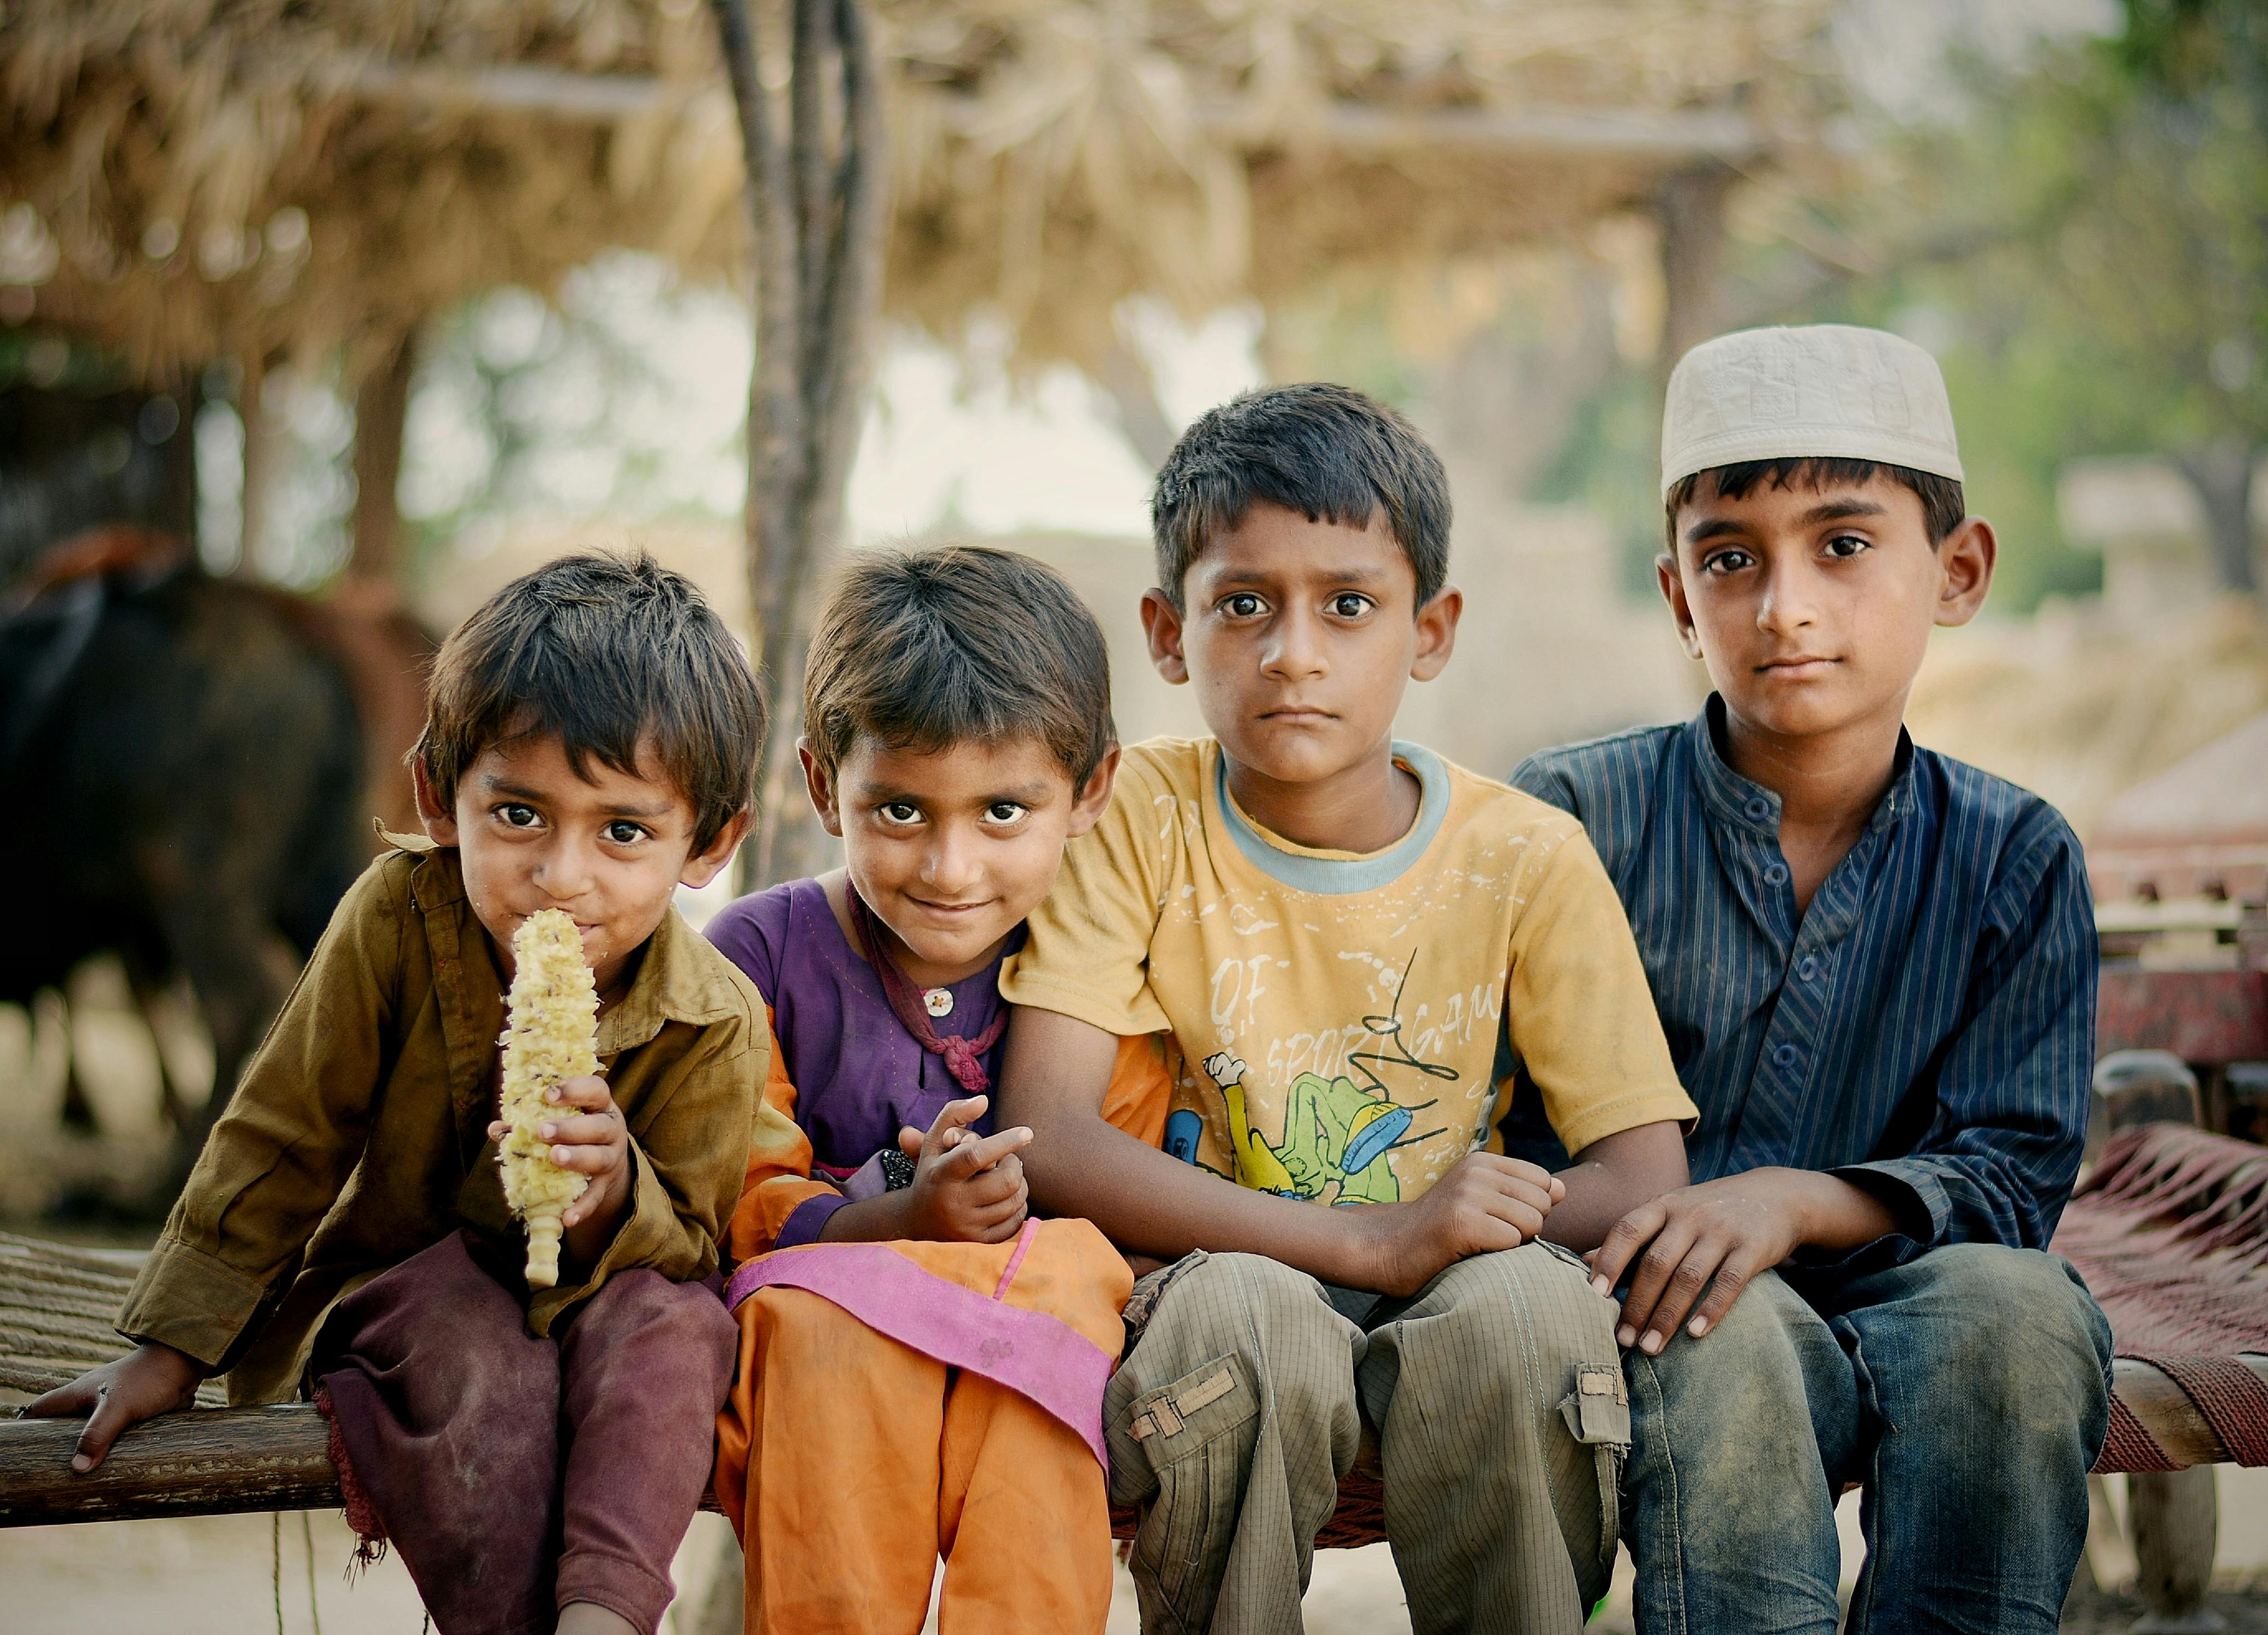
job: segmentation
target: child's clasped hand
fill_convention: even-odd
[[[1373,1246],[1378,1272],[1365,1285],[1393,1296],[1413,1295],[1447,1265],[1472,1255],[1519,1247],[1540,1235],[1546,1215],[1565,1197],[1565,1183],[1536,1164],[1477,1151],[1464,1157],[1421,1197],[1407,1204],[1377,1206],[1351,1213],[1355,1221],[1376,1232]]]
[[[906,1237],[928,1241],[997,1243],[1013,1237],[1021,1228],[1027,1213],[1027,1193],[1020,1152],[1033,1138],[1029,1128],[1018,1127],[980,1137],[968,1127],[987,1111],[990,1098],[981,1095],[947,1103],[925,1133],[909,1125],[900,1131],[900,1147],[917,1162],[913,1183],[902,1193]]]

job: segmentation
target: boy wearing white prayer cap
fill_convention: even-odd
[[[1965,624],[1985,600],[1998,548],[1991,524],[1967,514],[1952,414],[1935,361],[1889,333],[1829,325],[1733,333],[1695,348],[1671,377],[1661,444],[1668,546],[1657,570],[1677,631],[1715,687],[1699,717],[1531,757],[1512,781],[1581,818],[1627,909],[1683,1082],[1703,1114],[1686,1142],[1693,1184],[1628,1213],[1592,1258],[1596,1289],[1618,1294],[1635,1435],[1624,1493],[1640,1631],[1836,1631],[1839,1553],[1832,1507],[1847,1482],[1863,1485],[1867,1560],[1849,1609],[1850,1631],[2053,1631],[2087,1532],[2086,1477],[2108,1428],[2109,1328],[2073,1272],[2045,1250],[2080,1162],[2092,1058],[2097,948],[2080,845],[2061,817],[2037,796],[1911,742],[1902,715],[1933,627]],[[1507,1153],[1552,1161],[1525,1093],[1507,1118]]]

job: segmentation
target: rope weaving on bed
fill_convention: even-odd
[[[120,1257],[0,1232],[0,1387],[34,1395],[69,1382],[85,1371],[123,1354],[129,1348],[113,1326],[136,1272],[134,1264]],[[210,1381],[198,1389],[198,1406],[219,1407],[225,1399],[221,1386]]]
[[[2173,1124],[2151,1124],[2117,1133],[2063,1217],[2053,1247],[2075,1265],[2111,1323],[2116,1354],[2154,1366],[2177,1385],[2234,1460],[2247,1466],[2268,1465],[2268,1382],[2237,1357],[2268,1353],[2268,1148]],[[2109,1438],[2097,1470],[2146,1472],[2180,1468],[2125,1404],[2114,1396]]]

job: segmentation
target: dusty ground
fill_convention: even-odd
[[[2066,1605],[2061,1628],[2068,1635],[2124,1635],[2143,1614],[2142,1603],[2135,1596],[2081,1590]],[[2257,1586],[2215,1590],[2209,1596],[2208,1609],[2224,1620],[2228,1635],[2268,1635],[2268,1587]]]
[[[0,1583],[7,1587],[1,1625],[15,1635],[117,1635],[155,1630],[184,1635],[421,1635],[422,1609],[401,1564],[392,1557],[350,1582],[343,1572],[352,1541],[338,1516],[290,1514],[0,1530]],[[1386,1546],[1320,1554],[1305,1609],[1309,1635],[1396,1635],[1410,1624]],[[727,1536],[719,1518],[702,1516],[681,1552],[675,1573],[683,1595],[663,1625],[665,1635],[696,1635],[698,1617]],[[2142,1609],[2132,1597],[2081,1590],[2068,1607],[2063,1628],[2072,1635],[2124,1635]],[[2268,1635],[2268,1586],[2217,1590],[2211,1602],[2234,1635]],[[1626,1558],[1613,1595],[1592,1628],[1617,1635],[1630,1631]],[[1132,1635],[1138,1627],[1131,1587],[1121,1567],[1110,1635]]]

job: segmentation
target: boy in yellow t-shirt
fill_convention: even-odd
[[[1436,677],[1449,660],[1462,598],[1445,583],[1449,504],[1440,460],[1403,419],[1353,391],[1314,385],[1250,394],[1200,419],[1168,458],[1152,502],[1160,583],[1142,604],[1153,661],[1170,682],[1194,684],[1213,738],[1133,746],[1101,824],[1068,847],[1062,875],[1000,982],[1017,1010],[1003,1067],[1000,1116],[1035,1132],[1024,1160],[1034,1207],[1088,1216],[1149,1271],[1127,1309],[1131,1343],[1105,1400],[1114,1501],[1143,1507],[1132,1561],[1146,1629],[1296,1631],[1314,1543],[1366,1426],[1376,1433],[1388,1529],[1417,1630],[1573,1631],[1604,1587],[1616,1534],[1614,1478],[1629,1426],[1609,1302],[1590,1292],[1580,1258],[1626,1210],[1685,1180],[1678,1123],[1695,1115],[1677,1081],[1621,905],[1579,825],[1557,810],[1390,737],[1403,685]],[[1114,1129],[1100,1114],[1120,1037],[1160,1034],[1174,1088],[1163,1153]],[[1576,1166],[1557,1177],[1502,1155],[1495,1131],[1517,1066],[1535,1084]]]

